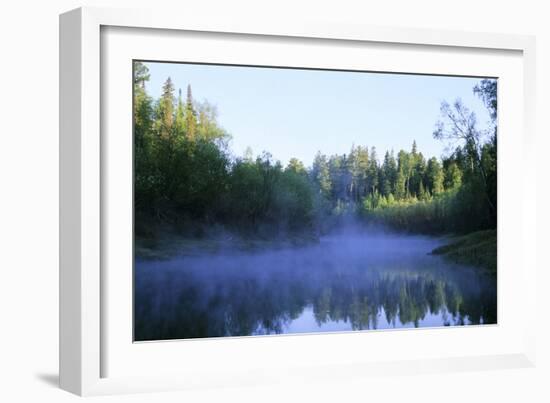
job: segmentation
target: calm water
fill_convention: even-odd
[[[448,326],[496,323],[496,280],[473,268],[451,264],[428,253],[442,242],[434,238],[381,234],[360,234],[327,236],[317,245],[302,248],[268,251],[244,254],[230,251],[211,256],[187,256],[165,261],[135,261],[135,340],[151,340],[292,333],[342,331],[411,327]]]

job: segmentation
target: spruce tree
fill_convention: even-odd
[[[376,151],[376,149],[373,145],[370,152],[368,164],[368,175],[367,173],[369,188],[369,192],[373,193],[377,190],[379,185],[378,170],[378,165]]]
[[[178,140],[184,139],[185,135],[185,107],[182,98],[182,92],[179,88],[178,95],[177,107],[176,109],[174,126],[175,124],[175,134]]]
[[[319,188],[320,193],[327,198],[330,196],[331,190],[331,175],[328,162],[327,157],[318,151],[314,159],[312,167],[311,174],[312,178]]]
[[[174,86],[170,77],[168,77],[164,84],[162,88],[162,95],[160,100],[159,109],[160,125],[159,130],[160,138],[167,139],[171,137],[173,127],[174,119]]]
[[[191,86],[188,84],[187,91],[187,96],[185,108],[185,118],[186,124],[187,138],[192,141],[196,138],[197,125],[197,121],[196,112],[194,108],[193,101]]]
[[[392,152],[386,151],[381,171],[382,175],[381,174],[382,181],[381,185],[382,189],[382,195],[387,196],[395,191],[395,184],[397,172],[396,162]]]

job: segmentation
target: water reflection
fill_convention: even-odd
[[[426,254],[439,243],[434,239],[405,236],[370,236],[357,234],[352,236],[339,236],[323,239],[319,245],[305,248],[246,254],[226,252],[211,256],[180,257],[169,261],[135,261],[135,340],[150,340],[310,332],[378,329],[400,327],[445,326],[496,323],[496,281],[475,269],[446,263],[441,258]]]

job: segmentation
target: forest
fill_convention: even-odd
[[[480,130],[475,114],[459,100],[440,104],[440,120],[434,122],[433,140],[449,142],[453,147],[443,157],[425,156],[412,139],[408,150],[377,150],[375,145],[351,145],[348,154],[328,155],[317,152],[310,167],[294,157],[284,166],[266,150],[255,156],[250,149],[242,156],[234,156],[229,147],[231,136],[217,121],[216,107],[207,102],[197,102],[189,85],[185,97],[168,76],[159,99],[154,99],[146,92],[150,74],[145,64],[134,62],[134,216],[136,241],[153,243],[171,233],[189,239],[210,239],[218,237],[273,241],[290,239],[296,242],[312,242],[334,229],[351,222],[366,225],[382,225],[397,231],[431,235],[448,234],[463,235],[479,231],[496,230],[497,217],[497,80],[483,79],[472,90],[483,102],[491,117],[491,129]]]

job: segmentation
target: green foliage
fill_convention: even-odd
[[[488,230],[484,231],[480,231],[456,238],[446,245],[436,248],[431,253],[437,255],[442,255],[451,260],[458,263],[482,267],[488,270],[491,274],[496,275],[497,271],[497,235],[496,230]]]
[[[314,233],[314,188],[302,163],[294,158],[285,169],[267,153],[253,160],[251,154],[242,160],[231,161],[225,147],[229,136],[216,122],[216,109],[208,103],[196,104],[192,97],[191,87],[187,88],[187,99],[183,103],[180,90],[178,100],[174,96],[174,86],[170,78],[164,83],[161,97],[155,104],[145,91],[145,82],[149,79],[145,65],[136,64],[135,72],[141,74],[135,79],[134,98],[135,169],[135,224],[137,237],[154,239],[160,231],[175,231],[196,237],[206,236],[212,227],[221,225],[229,231],[245,236],[268,238],[289,233]]]
[[[163,86],[161,99],[159,101],[157,107],[157,114],[158,118],[156,122],[156,129],[162,138],[166,139],[170,137],[172,133],[174,118],[174,87],[170,77],[168,77]]]
[[[426,160],[414,140],[410,151],[386,152],[380,164],[375,147],[352,146],[349,154],[327,156],[318,151],[310,168],[294,157],[285,168],[267,152],[255,158],[250,148],[243,158],[233,158],[227,148],[229,134],[218,125],[216,108],[207,102],[199,103],[194,100],[190,85],[184,100],[180,89],[176,98],[174,84],[169,77],[163,85],[161,97],[155,101],[145,91],[150,74],[144,64],[136,62],[134,68],[135,223],[137,236],[154,238],[159,231],[176,231],[204,238],[213,227],[246,237],[266,239],[294,234],[308,237],[327,231],[340,220],[358,213],[363,219],[378,222],[400,230],[431,233],[471,231],[496,227],[496,126],[488,142],[476,128],[475,117],[458,101],[452,106],[444,102],[441,108],[443,120],[437,124],[434,136],[439,139],[453,139],[460,143],[452,154],[440,160],[434,157]],[[489,108],[496,107],[492,83],[483,82],[473,90],[480,95]]]
[[[145,82],[147,82],[150,78],[149,70],[148,69],[143,63],[139,62],[135,62],[134,65],[134,86],[140,88],[144,90],[145,88]]]
[[[269,154],[265,153],[253,162],[245,160],[237,160],[230,173],[228,194],[230,201],[229,216],[235,226],[239,226],[241,230],[264,237],[268,237],[283,233],[310,232],[313,228],[313,189],[304,170],[300,169],[301,163],[295,163],[283,170],[279,162],[272,162],[272,158]]]
[[[410,154],[402,150],[398,153],[398,169],[393,186],[395,198],[389,201],[386,190],[392,187],[391,181],[386,184],[381,196],[374,192],[365,198],[362,208],[362,214],[368,219],[391,226],[396,229],[413,232],[436,233],[456,232],[463,233],[485,229],[496,228],[497,186],[497,153],[496,126],[488,133],[482,133],[477,128],[475,115],[464,106],[459,99],[452,106],[444,101],[441,106],[442,121],[437,122],[434,138],[442,140],[450,140],[460,143],[451,155],[443,159],[441,163],[434,157],[425,162],[414,141]],[[496,122],[496,80],[483,80],[474,90],[483,100],[488,108],[494,123]]]
[[[457,202],[456,191],[448,191],[437,196],[410,197],[399,200],[394,199],[391,194],[387,197],[376,195],[367,197],[363,205],[363,214],[369,219],[377,223],[384,224],[397,230],[404,230],[409,232],[434,234],[438,233],[464,231],[468,230],[461,225],[460,217],[457,216],[457,210],[456,206]]]
[[[475,86],[473,90],[475,94],[481,97],[489,111],[492,120],[496,122],[497,114],[497,80],[483,79],[479,84]]]
[[[304,165],[301,161],[296,158],[291,158],[289,161],[288,165],[286,168],[287,171],[291,171],[297,174],[307,175],[306,169]]]
[[[442,193],[444,190],[444,182],[445,176],[442,168],[440,164],[437,159],[433,156],[428,162],[426,174],[428,191],[435,195]]]

